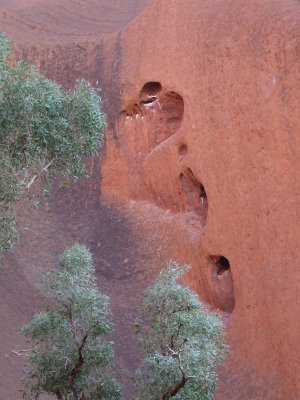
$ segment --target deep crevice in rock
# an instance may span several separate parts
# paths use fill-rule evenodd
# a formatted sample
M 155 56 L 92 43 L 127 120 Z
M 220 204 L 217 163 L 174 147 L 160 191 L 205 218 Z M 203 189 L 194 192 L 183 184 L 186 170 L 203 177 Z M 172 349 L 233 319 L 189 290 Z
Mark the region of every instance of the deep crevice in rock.
M 225 257 L 221 255 L 215 255 L 209 257 L 209 263 L 212 267 L 212 283 L 213 289 L 215 293 L 214 295 L 215 301 L 215 306 L 227 312 L 232 312 L 234 308 L 235 304 L 234 286 L 231 272 L 231 268 L 229 260 Z
M 180 181 L 180 195 L 183 201 L 185 211 L 194 211 L 202 217 L 202 222 L 205 223 L 207 215 L 208 207 L 208 202 L 207 195 L 205 189 L 203 185 L 195 176 L 191 169 L 187 168 L 179 177 Z

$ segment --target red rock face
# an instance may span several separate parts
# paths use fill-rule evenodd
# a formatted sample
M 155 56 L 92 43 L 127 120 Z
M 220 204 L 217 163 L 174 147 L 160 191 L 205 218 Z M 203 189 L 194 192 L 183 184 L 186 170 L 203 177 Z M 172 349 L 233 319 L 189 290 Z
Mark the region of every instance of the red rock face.
M 169 237 L 169 256 L 182 262 L 188 261 L 193 267 L 186 280 L 209 304 L 231 313 L 229 334 L 233 352 L 222 372 L 217 399 L 297 399 L 299 395 L 299 303 L 297 273 L 299 261 L 299 145 L 299 73 L 300 7 L 296 1 L 256 1 L 240 2 L 177 0 L 171 2 L 153 1 L 152 6 L 122 33 L 122 64 L 120 70 L 121 105 L 114 130 L 107 133 L 107 151 L 103 169 L 103 199 L 108 200 L 143 200 L 159 206 L 161 210 L 155 221 L 158 230 Z M 145 207 L 145 215 L 151 211 Z
M 250 0 L 248 1 L 152 0 L 145 11 L 118 34 L 112 27 L 117 25 L 112 19 L 99 33 L 101 15 L 94 0 L 89 12 L 86 8 L 83 12 L 96 17 L 90 22 L 72 22 L 81 6 L 73 2 L 72 17 L 66 22 L 64 7 L 55 8 L 60 10 L 56 32 L 44 33 L 39 28 L 40 41 L 35 38 L 33 27 L 28 30 L 16 23 L 7 25 L 16 41 L 15 57 L 21 56 L 33 61 L 46 75 L 70 87 L 79 76 L 89 79 L 96 87 L 101 82 L 109 119 L 104 162 L 102 163 L 102 200 L 129 202 L 132 221 L 136 221 L 143 233 L 143 241 L 154 251 L 157 265 L 163 265 L 169 258 L 192 264 L 185 281 L 215 308 L 226 311 L 231 354 L 220 372 L 220 382 L 216 397 L 219 400 L 295 400 L 299 398 L 299 80 L 300 5 L 296 0 Z M 18 2 L 7 1 L 6 9 L 1 7 L 3 24 L 12 14 L 29 21 L 25 14 L 29 9 L 41 11 L 41 1 L 33 1 L 29 8 L 20 8 Z M 129 9 L 138 12 L 141 1 L 128 1 Z M 123 2 L 100 2 L 118 7 L 122 16 Z M 42 25 L 47 26 L 52 11 L 49 8 Z M 30 45 L 22 45 L 22 28 Z M 90 187 L 98 184 L 99 177 L 96 173 Z M 122 27 L 127 19 L 126 15 L 118 25 Z M 70 41 L 66 33 L 73 32 Z
M 15 41 L 20 41 L 24 44 L 26 42 L 31 45 L 33 43 L 68 43 L 72 42 L 77 44 L 95 39 L 98 40 L 100 36 L 117 31 L 123 27 L 136 15 L 145 7 L 149 0 L 91 0 L 87 1 L 77 0 L 54 0 L 50 1 L 40 0 L 1 0 L 0 11 L 1 31 L 8 32 Z

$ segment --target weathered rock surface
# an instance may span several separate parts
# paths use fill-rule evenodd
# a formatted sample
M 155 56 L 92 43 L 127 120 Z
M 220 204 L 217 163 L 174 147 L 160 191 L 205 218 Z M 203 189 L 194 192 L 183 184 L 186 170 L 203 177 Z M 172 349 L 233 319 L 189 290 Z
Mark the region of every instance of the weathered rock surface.
M 120 30 L 124 26 L 145 7 L 149 0 L 53 0 L 49 1 L 43 0 L 1 0 L 0 5 L 1 6 L 0 13 L 1 31 L 7 31 L 15 41 L 27 42 L 28 44 L 37 43 L 70 43 L 68 42 L 78 43 L 96 38 L 98 40 L 100 36 Z
M 123 16 L 124 2 L 98 2 L 119 6 L 121 19 L 103 25 L 103 31 L 99 32 L 102 15 L 95 0 L 83 9 L 87 16 L 82 25 L 71 22 L 82 6 L 72 2 L 72 17 L 66 22 L 64 7 L 58 7 L 56 1 L 49 3 L 41 26 L 47 27 L 54 10 L 59 10 L 56 29 L 47 34 L 39 27 L 39 41 L 33 31 L 23 27 L 28 45 L 22 44 L 22 31 L 17 25 L 7 24 L 7 30 L 15 39 L 15 57 L 24 57 L 34 62 L 48 76 L 70 87 L 78 77 L 88 78 L 96 87 L 100 81 L 105 99 L 105 109 L 109 118 L 105 157 L 101 167 L 101 196 L 104 201 L 129 202 L 129 220 L 136 223 L 142 251 L 148 254 L 149 269 L 162 265 L 171 258 L 192 264 L 192 269 L 186 280 L 208 304 L 227 313 L 231 355 L 221 370 L 220 382 L 216 397 L 220 400 L 297 400 L 300 392 L 299 349 L 299 267 L 300 167 L 299 116 L 300 6 L 296 0 L 203 1 L 193 0 L 152 0 L 141 14 L 120 32 L 114 32 L 115 27 L 123 28 L 137 6 L 148 2 L 127 1 L 129 13 Z M 24 10 L 11 0 L 0 10 L 29 22 Z M 97 170 L 91 165 L 93 179 L 82 188 L 88 199 L 100 180 Z M 45 231 L 41 237 L 46 239 L 45 250 L 38 253 L 41 259 L 51 252 L 56 238 Z M 97 228 L 92 217 L 89 221 L 93 230 L 96 251 Z M 56 195 L 51 208 L 59 207 L 62 195 Z M 53 230 L 63 228 L 52 215 Z M 42 1 L 32 1 L 32 11 L 42 6 Z M 10 262 L 16 266 L 26 248 Z M 27 260 L 25 276 L 34 277 Z M 122 304 L 129 296 L 123 295 L 114 302 Z M 134 274 L 128 275 L 128 284 L 135 279 Z M 117 294 L 124 285 L 116 285 Z
M 299 376 L 299 275 L 300 165 L 299 118 L 300 4 L 295 1 L 175 1 L 153 1 L 148 9 L 122 32 L 122 59 L 120 71 L 121 104 L 114 134 L 107 137 L 107 155 L 103 168 L 103 189 L 105 199 L 137 199 L 153 203 L 170 213 L 165 217 L 163 212 L 156 222 L 158 231 L 163 230 L 172 238 L 169 249 L 170 257 L 191 263 L 193 268 L 187 280 L 207 302 L 231 313 L 229 333 L 232 345 L 232 355 L 223 369 L 217 399 L 297 399 L 300 395 Z M 166 228 L 171 213 L 174 221 L 186 215 L 185 228 L 172 224 Z

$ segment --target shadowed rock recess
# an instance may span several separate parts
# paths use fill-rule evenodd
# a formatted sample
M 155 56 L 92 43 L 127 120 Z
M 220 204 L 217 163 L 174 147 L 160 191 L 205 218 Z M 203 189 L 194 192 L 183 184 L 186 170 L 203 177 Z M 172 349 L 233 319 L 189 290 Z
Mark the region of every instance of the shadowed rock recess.
M 144 289 L 170 258 L 192 266 L 184 280 L 210 307 L 222 311 L 232 351 L 220 369 L 216 400 L 298 400 L 300 391 L 299 372 L 299 292 L 300 148 L 299 82 L 300 4 L 295 0 L 227 0 L 151 0 L 79 1 L 55 0 L 46 4 L 40 0 L 23 1 L 6 0 L 0 4 L 0 19 L 3 29 L 14 38 L 14 60 L 22 57 L 34 62 L 45 75 L 70 88 L 78 77 L 89 79 L 103 97 L 108 120 L 105 146 L 99 159 L 86 160 L 91 178 L 69 190 L 56 189 L 46 208 L 28 213 L 20 209 L 21 240 L 14 254 L 6 258 L 0 277 L 2 284 L 0 312 L 2 321 L 0 398 L 17 399 L 23 362 L 11 356 L 10 349 L 26 346 L 15 331 L 45 300 L 38 297 L 35 285 L 43 269 L 49 268 L 60 251 L 75 240 L 90 244 L 95 256 L 99 285 L 111 295 L 116 321 L 117 365 L 131 370 L 138 360 L 130 322 Z M 134 390 L 129 386 L 123 398 L 134 399 Z

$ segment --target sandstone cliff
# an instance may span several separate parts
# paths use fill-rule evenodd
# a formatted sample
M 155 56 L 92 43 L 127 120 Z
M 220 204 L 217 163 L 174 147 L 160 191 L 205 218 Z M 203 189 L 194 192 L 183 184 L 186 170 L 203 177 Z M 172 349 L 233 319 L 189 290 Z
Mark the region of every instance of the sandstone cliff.
M 299 170 L 300 88 L 299 84 L 300 30 L 300 7 L 297 1 L 153 1 L 150 7 L 122 32 L 122 59 L 120 71 L 121 105 L 114 133 L 107 136 L 107 156 L 103 166 L 104 198 L 143 200 L 159 206 L 161 212 L 156 218 L 157 229 L 173 239 L 168 241 L 170 257 L 191 263 L 194 268 L 186 280 L 206 301 L 219 308 L 231 313 L 229 333 L 232 345 L 232 356 L 223 370 L 217 399 L 297 399 L 300 395 L 299 376 L 299 279 L 299 195 L 300 191 Z

